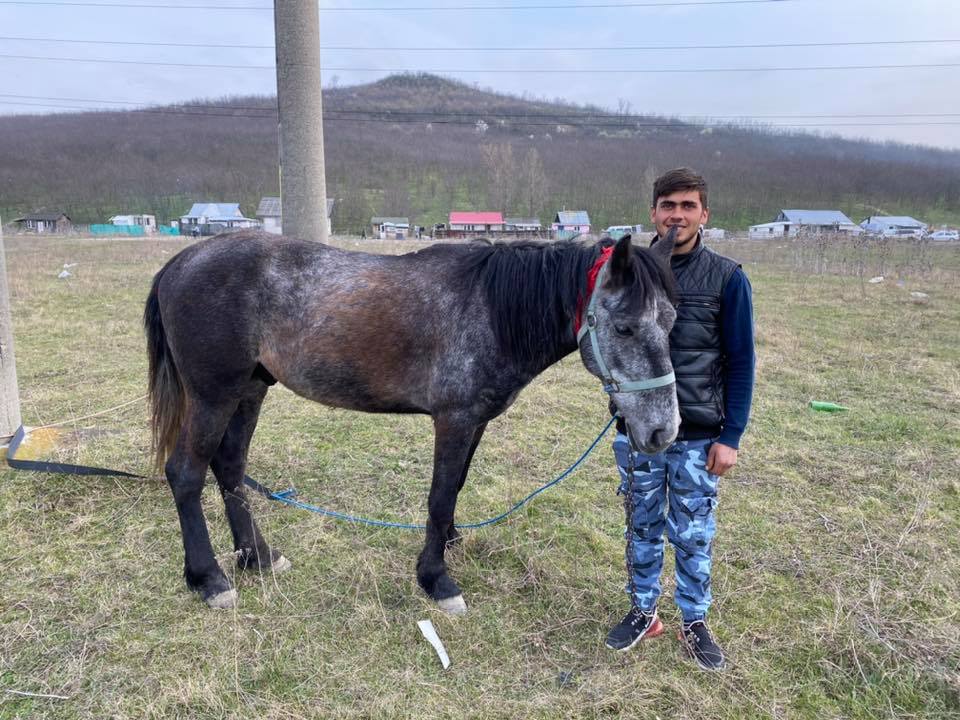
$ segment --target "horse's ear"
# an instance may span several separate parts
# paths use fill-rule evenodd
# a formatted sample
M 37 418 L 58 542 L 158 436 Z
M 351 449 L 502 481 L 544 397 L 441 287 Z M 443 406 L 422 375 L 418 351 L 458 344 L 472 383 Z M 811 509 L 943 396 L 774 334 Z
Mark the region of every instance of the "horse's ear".
M 654 243 L 650 249 L 653 254 L 661 260 L 668 263 L 675 245 L 675 238 L 678 230 L 675 225 L 670 230 L 665 238 L 660 238 Z
M 612 287 L 622 287 L 632 284 L 634 280 L 632 261 L 632 248 L 631 235 L 627 234 L 618 240 L 614 248 L 610 261 L 610 274 L 609 285 Z

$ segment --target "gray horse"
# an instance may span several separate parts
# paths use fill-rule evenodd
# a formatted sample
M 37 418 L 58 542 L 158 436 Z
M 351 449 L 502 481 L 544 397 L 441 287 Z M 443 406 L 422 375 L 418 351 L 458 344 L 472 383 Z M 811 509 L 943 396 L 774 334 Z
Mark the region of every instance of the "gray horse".
M 250 231 L 213 237 L 182 250 L 156 274 L 145 308 L 153 434 L 157 465 L 164 467 L 178 510 L 185 553 L 184 577 L 212 608 L 234 607 L 237 595 L 215 559 L 200 501 L 207 467 L 212 468 L 224 499 L 240 568 L 280 570 L 290 566 L 285 557 L 266 543 L 252 517 L 242 486 L 249 446 L 267 389 L 277 381 L 304 397 L 332 406 L 369 412 L 430 414 L 434 423 L 435 445 L 425 544 L 417 562 L 418 584 L 448 613 L 467 609 L 460 589 L 447 572 L 443 551 L 460 536 L 453 522 L 456 500 L 488 421 L 503 413 L 532 378 L 579 347 L 585 368 L 599 377 L 628 425 L 635 446 L 651 454 L 667 446 L 676 435 L 679 419 L 667 338 L 675 318 L 670 260 L 672 236 L 650 249 L 632 248 L 630 237 L 588 245 L 579 242 L 439 245 L 401 256 L 373 255 Z

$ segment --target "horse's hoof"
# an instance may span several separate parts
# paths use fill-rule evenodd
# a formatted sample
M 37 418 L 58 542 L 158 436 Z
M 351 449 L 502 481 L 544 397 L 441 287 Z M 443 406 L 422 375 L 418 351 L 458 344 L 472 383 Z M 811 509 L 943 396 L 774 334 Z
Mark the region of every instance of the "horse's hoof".
M 292 568 L 292 564 L 285 556 L 281 555 L 271 563 L 271 572 L 277 573 L 286 571 Z
M 439 609 L 446 613 L 453 615 L 464 615 L 467 611 L 467 606 L 463 597 L 462 594 L 456 596 L 442 599 L 437 601 Z
M 213 609 L 231 609 L 237 606 L 238 594 L 236 589 L 231 589 L 221 592 L 206 599 L 207 605 Z

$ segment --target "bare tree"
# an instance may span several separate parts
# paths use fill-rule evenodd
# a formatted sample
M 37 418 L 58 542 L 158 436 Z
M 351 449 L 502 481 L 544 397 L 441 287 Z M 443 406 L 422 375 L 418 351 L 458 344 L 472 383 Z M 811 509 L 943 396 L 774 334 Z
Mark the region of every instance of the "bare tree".
M 521 174 L 521 198 L 523 206 L 529 217 L 534 217 L 545 202 L 548 191 L 548 179 L 540 155 L 536 148 L 530 148 L 524 158 Z
M 513 146 L 509 143 L 486 145 L 480 147 L 481 156 L 488 173 L 488 199 L 499 211 L 508 212 L 516 196 L 516 189 L 518 185 L 518 168 L 513 152 Z
M 639 190 L 640 195 L 638 204 L 641 209 L 650 207 L 652 203 L 653 186 L 658 176 L 658 172 L 655 167 L 647 165 L 642 174 Z

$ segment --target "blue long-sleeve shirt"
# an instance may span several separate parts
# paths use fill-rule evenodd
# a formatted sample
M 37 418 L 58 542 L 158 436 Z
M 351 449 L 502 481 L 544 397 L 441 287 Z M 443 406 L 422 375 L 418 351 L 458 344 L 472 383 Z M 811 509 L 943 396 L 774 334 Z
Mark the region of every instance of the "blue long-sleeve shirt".
M 732 448 L 739 448 L 739 442 L 749 419 L 755 376 L 754 327 L 752 305 L 752 290 L 749 280 L 741 268 L 737 268 L 728 280 L 722 293 L 720 316 L 722 349 L 725 356 L 724 372 L 725 376 L 724 422 L 717 441 Z

